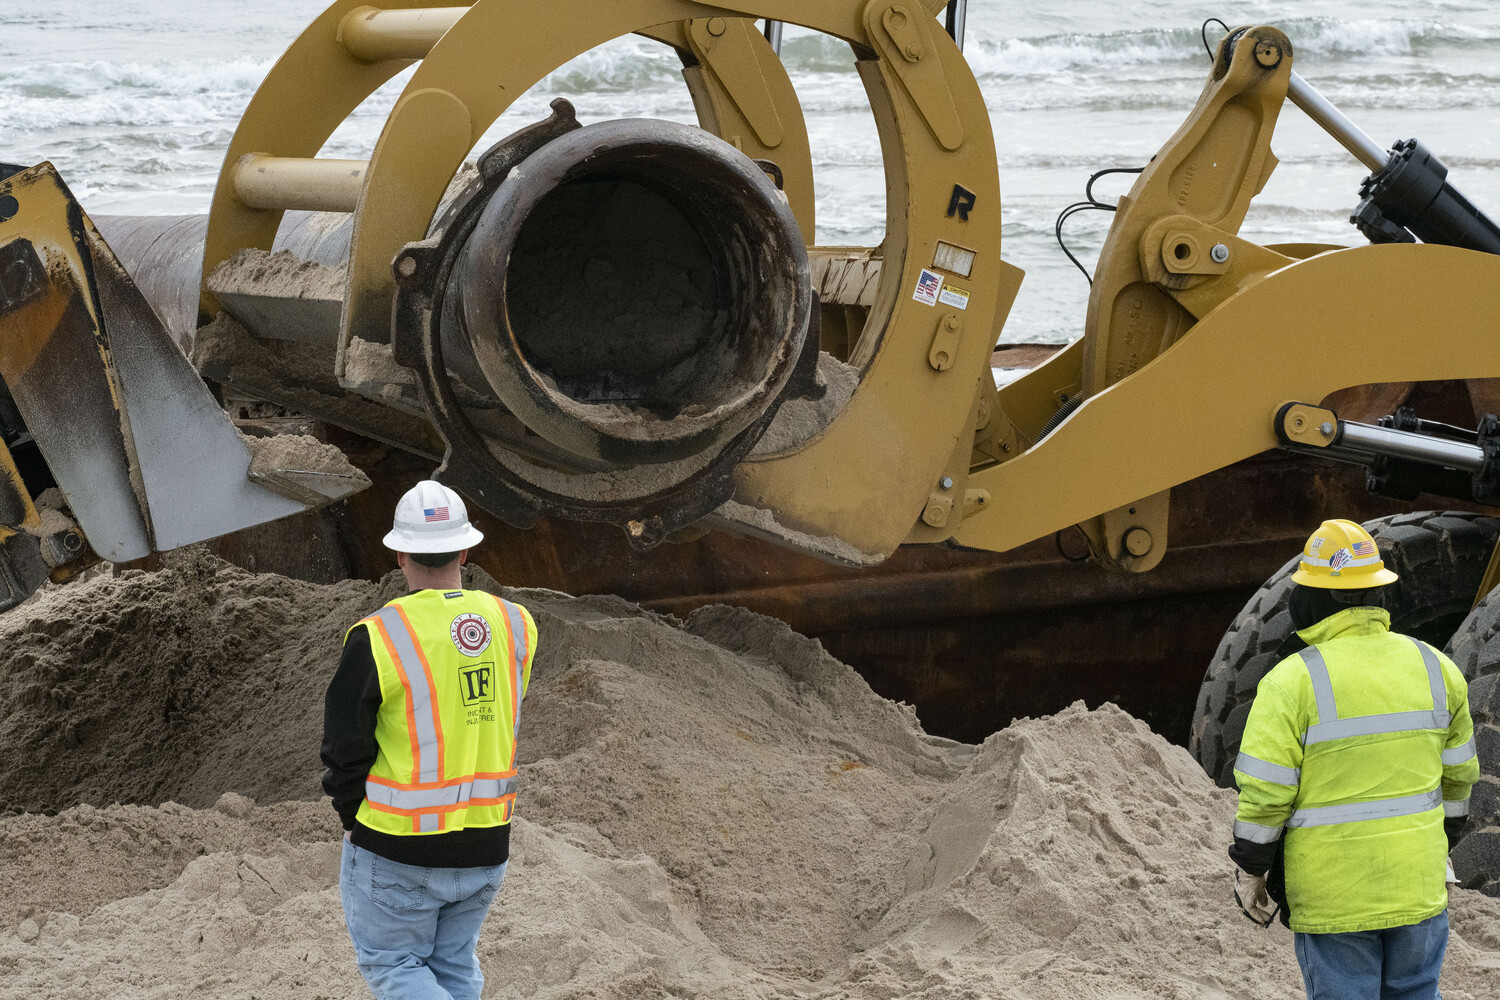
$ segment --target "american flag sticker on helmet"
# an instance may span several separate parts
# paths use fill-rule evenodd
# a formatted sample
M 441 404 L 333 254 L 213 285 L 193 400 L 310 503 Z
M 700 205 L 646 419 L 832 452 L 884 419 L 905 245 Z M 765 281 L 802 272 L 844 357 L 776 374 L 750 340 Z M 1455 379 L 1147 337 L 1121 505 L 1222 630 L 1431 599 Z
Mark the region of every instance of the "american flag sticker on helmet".
M 450 519 L 449 512 L 449 507 L 444 506 L 430 509 L 424 509 L 424 518 L 425 522 L 445 521 Z

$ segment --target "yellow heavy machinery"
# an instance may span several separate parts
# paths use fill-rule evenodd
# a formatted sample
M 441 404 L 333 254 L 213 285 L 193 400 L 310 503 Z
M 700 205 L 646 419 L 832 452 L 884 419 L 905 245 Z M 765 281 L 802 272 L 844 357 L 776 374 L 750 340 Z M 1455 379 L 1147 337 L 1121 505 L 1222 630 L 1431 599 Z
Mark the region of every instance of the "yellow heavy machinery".
M 990 360 L 1023 273 L 1002 258 L 996 148 L 982 94 L 961 50 L 963 6 L 934 0 L 610 0 L 487 0 L 446 7 L 339 0 L 306 29 L 272 70 L 239 122 L 207 217 L 89 219 L 46 163 L 0 179 L 1 523 L 6 605 L 100 557 L 124 561 L 335 501 L 360 486 L 348 475 L 255 465 L 207 387 L 279 405 L 440 463 L 436 474 L 490 513 L 523 528 L 540 517 L 615 524 L 641 549 L 715 530 L 746 535 L 852 567 L 876 566 L 906 543 L 1001 551 L 1078 526 L 1096 563 L 1129 574 L 1153 570 L 1167 552 L 1170 489 L 1274 448 L 1365 466 L 1386 496 L 1443 496 L 1468 513 L 1408 515 L 1376 527 L 1410 580 L 1398 620 L 1446 638 L 1500 575 L 1499 523 L 1482 515 L 1500 488 L 1500 424 L 1490 415 L 1473 430 L 1370 407 L 1390 394 L 1336 395 L 1356 387 L 1457 380 L 1479 406 L 1500 374 L 1500 231 L 1446 180 L 1446 167 L 1418 141 L 1379 146 L 1293 72 L 1294 42 L 1273 26 L 1237 28 L 1220 41 L 1199 102 L 1121 200 L 1095 276 L 1082 337 L 1044 363 L 997 389 Z M 794 23 L 846 40 L 866 87 L 884 151 L 888 209 L 885 241 L 869 248 L 806 246 L 814 227 L 812 159 L 800 105 L 773 44 L 779 23 Z M 581 127 L 570 103 L 485 150 L 475 145 L 513 101 L 571 58 L 628 32 L 656 39 L 680 55 L 702 128 L 634 118 Z M 1370 169 L 1356 217 L 1369 246 L 1255 245 L 1237 231 L 1276 164 L 1271 135 L 1289 98 Z M 1212 773 L 1226 778 L 1256 679 L 1295 644 L 1277 614 L 1287 586 L 1275 579 L 1238 620 L 1205 681 L 1193 746 Z M 1487 775 L 1459 872 L 1475 886 L 1500 876 L 1499 771 L 1497 608 L 1483 600 L 1454 640 L 1474 683 Z M 334 129 L 381 84 L 416 64 L 368 161 L 318 158 Z

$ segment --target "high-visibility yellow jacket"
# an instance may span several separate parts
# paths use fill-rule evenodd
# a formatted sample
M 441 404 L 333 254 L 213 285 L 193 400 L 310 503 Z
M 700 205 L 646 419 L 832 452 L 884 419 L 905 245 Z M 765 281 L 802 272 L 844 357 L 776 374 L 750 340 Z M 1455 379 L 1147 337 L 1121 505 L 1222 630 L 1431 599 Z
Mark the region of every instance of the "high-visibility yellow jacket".
M 1444 817 L 1467 815 L 1469 791 L 1479 774 L 1464 677 L 1449 660 L 1426 643 L 1389 632 L 1390 618 L 1384 610 L 1362 607 L 1348 609 L 1298 633 L 1310 647 L 1278 663 L 1261 681 L 1246 724 L 1234 772 L 1240 789 L 1235 837 L 1268 844 L 1285 834 L 1286 893 L 1294 932 L 1329 933 L 1381 929 L 1417 923 L 1446 909 Z
M 368 626 L 383 699 L 376 718 L 377 758 L 368 775 L 356 821 L 372 829 L 391 835 L 423 835 L 509 823 L 515 799 L 515 753 L 522 701 L 527 687 L 538 631 L 527 609 L 484 592 L 424 590 L 395 600 L 354 627 Z

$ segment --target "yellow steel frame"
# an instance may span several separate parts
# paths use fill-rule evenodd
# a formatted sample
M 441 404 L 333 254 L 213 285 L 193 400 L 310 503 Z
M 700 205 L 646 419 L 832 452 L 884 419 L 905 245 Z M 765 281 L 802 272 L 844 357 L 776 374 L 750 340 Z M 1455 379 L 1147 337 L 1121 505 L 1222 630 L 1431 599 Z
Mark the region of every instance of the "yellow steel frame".
M 1500 308 L 1500 257 L 1434 245 L 1391 244 L 1344 249 L 1295 262 L 1238 293 L 1198 321 L 1191 334 L 1145 367 L 1090 399 L 1050 435 L 1017 459 L 977 473 L 971 481 L 995 498 L 984 513 L 964 521 L 954 538 L 961 544 L 984 549 L 1008 549 L 1278 446 L 1274 430 L 1274 414 L 1285 401 L 1321 400 L 1338 388 L 1394 381 L 1500 377 L 1500 351 L 1491 344 L 1495 316 Z
M 1375 382 L 1500 376 L 1500 351 L 1476 351 L 1500 306 L 1500 259 L 1435 246 L 1381 246 L 1317 253 L 1318 248 L 1259 248 L 1234 236 L 1247 204 L 1276 164 L 1268 145 L 1290 68 L 1291 46 L 1276 29 L 1256 29 L 1233 66 L 1223 59 L 1195 112 L 1136 187 L 1129 225 L 1113 236 L 1115 266 L 1091 303 L 1090 338 L 996 394 L 987 361 L 1022 275 L 1000 259 L 1000 203 L 994 140 L 982 94 L 963 56 L 932 18 L 944 0 L 477 0 L 431 45 L 390 115 L 367 170 L 357 204 L 342 336 L 387 341 L 395 253 L 423 236 L 452 176 L 479 138 L 515 99 L 572 57 L 626 33 L 645 33 L 693 55 L 687 74 L 702 124 L 786 169 L 788 193 L 808 233 L 813 232 L 811 168 L 801 110 L 786 74 L 749 22 L 762 17 L 805 26 L 846 40 L 856 53 L 884 148 L 888 198 L 883 267 L 868 321 L 850 359 L 862 375 L 852 399 L 820 434 L 796 450 L 746 461 L 735 471 L 736 502 L 771 516 L 782 534 L 837 539 L 848 562 L 877 563 L 905 540 L 1004 550 L 1082 522 L 1098 557 L 1119 569 L 1148 570 L 1165 548 L 1167 488 L 1276 446 L 1271 417 L 1287 399 L 1319 400 L 1336 389 Z M 410 61 L 359 62 L 338 44 L 338 27 L 362 0 L 338 0 L 289 49 L 251 104 L 226 158 L 225 179 L 246 153 L 311 158 L 357 103 Z M 281 213 L 246 207 L 221 178 L 210 226 L 205 270 L 244 246 L 270 247 Z M 944 288 L 967 294 L 967 307 L 920 303 L 913 296 L 923 269 L 934 269 L 941 241 L 976 253 L 969 276 L 941 275 Z M 1132 295 L 1173 321 L 1148 332 L 1130 326 Z M 1082 393 L 1087 400 L 1045 439 L 1041 428 L 1057 407 Z M 1201 253 L 1215 240 L 1232 247 L 1232 263 L 1220 267 Z M 1177 241 L 1197 249 L 1174 262 L 1160 253 Z M 1283 45 L 1286 65 L 1266 59 L 1267 46 Z M 420 10 L 411 0 L 385 0 L 386 9 Z M 967 192 L 968 211 L 952 212 L 958 187 Z M 1254 48 L 1261 76 L 1242 65 Z
M 713 5 L 671 0 L 478 0 L 428 51 L 391 113 L 369 165 L 356 212 L 342 338 L 388 339 L 393 257 L 403 244 L 422 238 L 451 177 L 482 133 L 519 97 L 559 65 L 613 38 L 633 32 L 693 42 L 695 26 L 718 19 L 767 18 L 805 26 L 847 40 L 858 54 L 886 153 L 888 198 L 887 239 L 879 292 L 854 359 L 864 376 L 852 400 L 824 434 L 797 452 L 743 465 L 737 473 L 737 495 L 751 506 L 774 512 L 789 529 L 841 537 L 871 562 L 884 557 L 912 532 L 912 517 L 947 470 L 965 476 L 977 394 L 984 390 L 994 333 L 1019 284 L 1020 272 L 1000 261 L 1000 203 L 994 144 L 982 95 L 960 51 L 932 17 L 943 0 L 873 0 L 867 3 L 758 0 Z M 252 102 L 227 155 L 224 178 L 246 153 L 311 157 L 358 101 L 410 62 L 359 63 L 338 44 L 337 29 L 358 0 L 342 0 L 329 8 L 285 54 Z M 221 177 L 210 227 L 205 270 L 246 246 L 270 247 L 281 213 L 246 208 Z M 966 309 L 934 308 L 911 298 L 922 268 L 930 267 L 942 240 L 977 252 L 971 276 L 947 280 L 970 296 Z M 710 124 L 723 132 L 730 104 L 747 126 L 740 134 L 743 151 L 788 163 L 785 149 L 760 151 L 752 100 L 731 97 L 738 85 L 716 75 L 712 56 L 700 60 L 725 93 Z M 796 95 L 760 53 L 756 62 L 785 131 L 782 147 L 804 131 Z M 305 93 L 322 93 L 317 110 L 290 126 L 286 109 Z M 973 197 L 973 213 L 948 214 L 953 186 L 962 185 Z M 811 186 L 787 177 L 793 205 Z
M 336 0 L 305 29 L 273 66 L 243 114 L 227 152 L 212 205 L 205 249 L 204 276 L 240 249 L 271 249 L 283 212 L 247 204 L 238 192 L 234 174 L 243 157 L 254 155 L 298 159 L 313 159 L 337 127 L 374 91 L 417 60 L 408 54 L 423 47 L 423 37 L 436 32 L 439 36 L 462 20 L 472 2 L 436 7 L 427 0 L 381 0 L 379 10 L 411 12 L 408 33 L 394 37 L 386 48 L 346 46 L 340 37 L 347 20 L 375 10 L 364 0 Z M 733 22 L 718 36 L 699 30 L 700 42 L 686 23 L 659 23 L 640 32 L 690 54 L 699 62 L 684 73 L 702 124 L 754 157 L 775 159 L 785 175 L 788 198 L 805 233 L 816 232 L 811 157 L 800 103 L 779 61 L 764 38 L 749 25 Z M 526 48 L 575 55 L 564 30 L 539 35 L 519 28 Z M 494 59 L 488 56 L 463 69 L 476 86 L 488 86 Z M 417 170 L 418 188 L 431 187 L 440 171 L 435 157 L 432 168 Z M 216 312 L 217 304 L 205 288 L 203 298 L 204 313 Z M 366 62 L 349 49 L 391 57 Z M 481 129 L 472 135 L 468 147 L 479 140 Z M 771 130 L 764 124 L 769 118 L 778 128 Z M 520 93 L 508 93 L 506 105 Z M 543 12 L 541 24 L 551 23 Z

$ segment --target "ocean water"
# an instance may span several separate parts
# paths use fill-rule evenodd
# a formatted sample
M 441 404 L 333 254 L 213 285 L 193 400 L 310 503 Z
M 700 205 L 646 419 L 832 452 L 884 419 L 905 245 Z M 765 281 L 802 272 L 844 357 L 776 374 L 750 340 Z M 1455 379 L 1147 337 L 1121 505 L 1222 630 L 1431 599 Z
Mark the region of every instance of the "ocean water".
M 1198 34 L 1203 18 L 1278 25 L 1294 40 L 1297 69 L 1382 144 L 1417 135 L 1449 163 L 1451 179 L 1481 208 L 1500 216 L 1500 3 L 1387 0 L 1223 3 L 971 0 L 966 51 L 986 98 L 996 135 L 1002 192 L 1004 256 L 1028 273 L 1003 339 L 1060 343 L 1080 335 L 1088 286 L 1054 243 L 1053 221 L 1097 168 L 1142 165 L 1183 120 L 1203 86 L 1209 63 Z M 0 161 L 53 161 L 91 212 L 143 214 L 205 212 L 236 120 L 275 58 L 325 4 L 312 0 L 49 0 L 0 8 Z M 820 243 L 867 245 L 880 241 L 884 225 L 883 171 L 877 137 L 847 45 L 791 26 L 782 54 L 803 101 L 815 156 Z M 1242 234 L 1257 241 L 1360 242 L 1346 220 L 1365 170 L 1295 108 L 1287 106 L 1272 146 L 1282 163 L 1253 207 Z M 658 44 L 632 37 L 615 41 L 562 67 L 514 106 L 484 143 L 543 115 L 555 95 L 571 98 L 585 122 L 635 115 L 694 121 L 676 57 Z M 367 157 L 405 76 L 368 100 L 331 138 L 324 155 Z M 1090 266 L 1108 227 L 1108 212 L 1076 215 L 1068 224 L 1069 244 Z M 1129 177 L 1103 180 L 1095 191 L 1108 197 L 1128 187 Z

